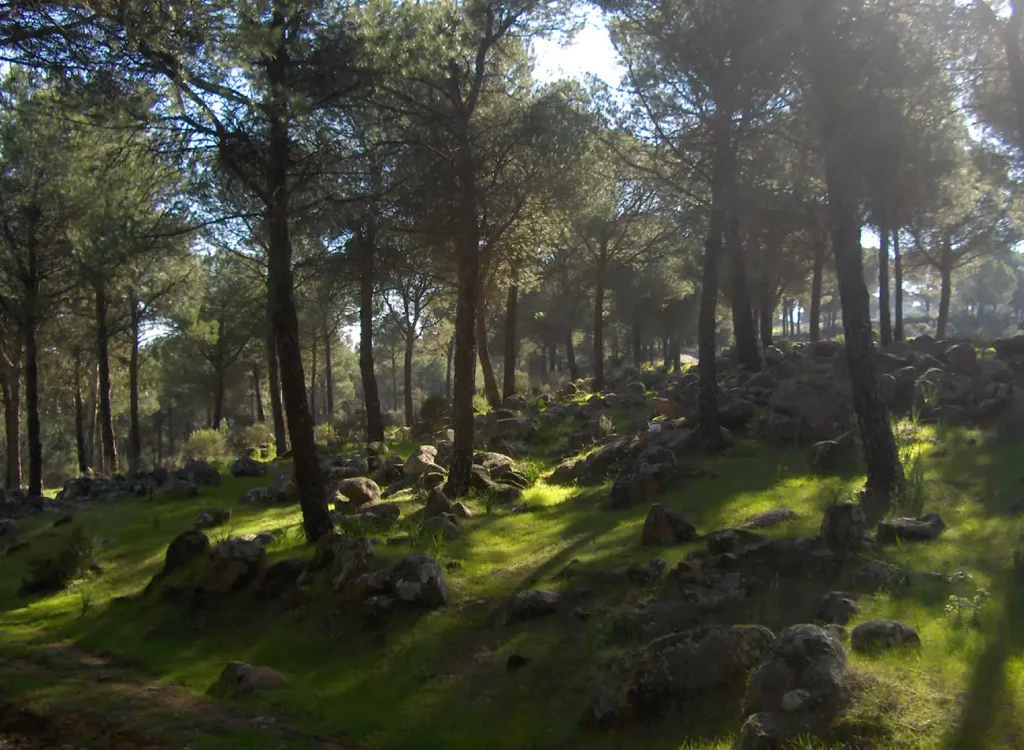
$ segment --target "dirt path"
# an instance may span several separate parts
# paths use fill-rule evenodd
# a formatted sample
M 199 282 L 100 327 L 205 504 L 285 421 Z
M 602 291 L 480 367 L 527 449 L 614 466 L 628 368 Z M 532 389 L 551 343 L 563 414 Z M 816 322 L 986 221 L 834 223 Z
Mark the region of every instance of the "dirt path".
M 249 714 L 244 709 L 219 704 L 176 686 L 160 683 L 105 658 L 62 644 L 51 644 L 33 655 L 0 660 L 0 750 L 188 750 L 194 748 L 241 747 L 325 750 L 359 750 L 357 745 L 301 732 L 272 716 Z M 24 685 L 46 688 L 32 691 L 31 699 L 21 693 Z

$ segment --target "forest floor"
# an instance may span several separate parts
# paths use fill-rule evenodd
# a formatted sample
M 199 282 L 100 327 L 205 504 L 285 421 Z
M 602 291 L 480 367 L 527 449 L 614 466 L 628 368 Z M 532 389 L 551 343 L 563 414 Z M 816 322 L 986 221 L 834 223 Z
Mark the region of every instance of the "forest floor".
M 73 523 L 54 528 L 52 515 L 23 520 L 27 548 L 0 561 L 0 747 L 141 748 L 367 748 L 371 750 L 478 748 L 501 750 L 649 748 L 653 750 L 729 749 L 742 720 L 738 706 L 715 713 L 677 711 L 660 721 L 605 733 L 584 725 L 588 682 L 596 664 L 625 647 L 613 630 L 614 612 L 652 596 L 652 590 L 628 585 L 603 589 L 586 601 L 587 619 L 568 608 L 552 617 L 511 626 L 504 621 L 508 598 L 524 588 L 565 588 L 556 574 L 575 558 L 580 569 L 618 569 L 659 556 L 674 566 L 700 543 L 651 550 L 639 544 L 648 505 L 614 512 L 598 507 L 609 487 L 553 487 L 542 476 L 524 496 L 533 513 L 490 512 L 478 501 L 456 541 L 417 540 L 448 570 L 449 606 L 431 613 L 398 616 L 383 627 L 367 629 L 348 620 L 325 589 L 295 609 L 238 598 L 223 606 L 199 610 L 139 594 L 161 567 L 167 544 L 208 507 L 232 507 L 231 525 L 214 531 L 214 540 L 239 533 L 282 529 L 269 561 L 304 555 L 298 508 L 239 507 L 237 498 L 268 479 L 226 478 L 200 497 L 171 500 L 126 499 L 77 513 Z M 905 452 L 920 454 L 923 512 L 939 512 L 950 528 L 935 542 L 882 548 L 877 556 L 913 570 L 915 583 L 863 599 L 855 622 L 878 617 L 899 619 L 918 629 L 922 648 L 872 657 L 849 652 L 855 696 L 846 722 L 859 727 L 856 748 L 1024 748 L 1024 598 L 1012 575 L 1013 555 L 1021 539 L 1024 437 L 1000 432 L 904 425 Z M 785 506 L 799 518 L 764 532 L 771 537 L 816 535 L 824 509 L 862 484 L 863 475 L 822 477 L 808 474 L 804 452 L 741 442 L 720 456 L 701 460 L 707 476 L 679 481 L 657 499 L 685 514 L 703 532 L 735 526 L 758 512 Z M 75 523 L 101 541 L 101 572 L 52 597 L 27 598 L 17 591 L 31 558 L 56 549 Z M 283 688 L 229 703 L 215 703 L 202 695 L 232 659 L 273 667 L 289 680 Z M 775 629 L 810 619 L 822 590 L 809 587 L 760 600 L 747 619 Z M 381 554 L 398 556 L 409 551 L 409 545 L 380 545 Z M 506 664 L 513 653 L 527 658 L 525 666 L 512 671 Z M 415 500 L 402 494 L 403 513 L 413 509 Z

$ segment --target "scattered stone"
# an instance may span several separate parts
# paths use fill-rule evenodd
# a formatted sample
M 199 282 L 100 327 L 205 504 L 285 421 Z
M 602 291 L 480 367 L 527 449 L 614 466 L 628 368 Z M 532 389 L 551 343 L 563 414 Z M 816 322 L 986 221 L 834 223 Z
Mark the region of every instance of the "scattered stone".
M 192 460 L 187 462 L 181 472 L 182 477 L 188 479 L 192 483 L 199 487 L 219 485 L 221 477 L 218 471 L 210 464 L 203 460 Z
M 239 477 L 259 477 L 265 475 L 265 465 L 255 460 L 250 456 L 244 456 L 235 460 L 230 467 L 230 472 L 232 476 Z
M 239 505 L 268 505 L 274 503 L 275 496 L 271 488 L 265 487 L 261 487 L 252 489 L 245 493 L 239 500 Z
M 818 621 L 829 624 L 845 625 L 849 620 L 859 612 L 859 608 L 855 595 L 841 592 L 829 592 L 823 596 L 819 604 L 815 617 Z
M 788 521 L 797 519 L 799 517 L 797 513 L 790 509 L 786 508 L 775 508 L 758 514 L 743 522 L 738 528 L 743 529 L 764 529 L 772 527 Z
M 223 525 L 229 522 L 232 516 L 231 510 L 227 508 L 213 508 L 205 511 L 197 518 L 194 525 L 196 529 L 208 529 Z
M 814 471 L 827 473 L 838 471 L 852 463 L 856 455 L 855 444 L 852 438 L 847 439 L 819 441 L 811 446 L 808 450 L 808 464 Z
M 661 558 L 656 558 L 645 564 L 634 563 L 627 568 L 626 575 L 627 579 L 632 583 L 636 585 L 652 585 L 658 582 L 665 573 L 668 567 L 668 562 Z
M 954 373 L 965 375 L 969 375 L 974 371 L 977 360 L 977 353 L 972 344 L 968 343 L 961 343 L 949 347 L 945 352 L 944 357 L 950 368 Z
M 910 584 L 910 573 L 904 568 L 879 560 L 869 560 L 852 572 L 853 583 L 858 587 L 871 590 L 893 590 Z
M 331 567 L 330 572 L 333 590 L 349 599 L 359 599 L 366 589 L 365 581 L 360 581 L 361 577 L 373 571 L 377 563 L 376 555 L 369 540 L 362 538 L 350 538 L 332 534 L 321 538 L 313 561 L 321 566 L 324 560 L 329 559 Z
M 938 513 L 930 513 L 918 519 L 910 518 L 898 518 L 879 522 L 877 526 L 877 539 L 879 543 L 888 544 L 893 544 L 899 541 L 930 541 L 935 539 L 946 529 L 946 525 Z
M 878 619 L 861 623 L 854 628 L 851 634 L 851 647 L 858 652 L 867 652 L 887 650 L 900 646 L 921 646 L 921 640 L 915 629 L 899 621 Z
M 410 542 L 410 536 L 407 534 L 401 534 L 397 535 L 391 536 L 386 539 L 386 545 L 391 546 L 395 546 L 408 543 Z
M 846 502 L 833 505 L 826 509 L 820 530 L 820 538 L 826 547 L 841 553 L 861 551 L 865 546 L 867 539 L 867 526 L 864 512 L 859 504 Z
M 607 727 L 656 717 L 674 700 L 716 689 L 738 687 L 745 681 L 748 671 L 758 663 L 771 646 L 773 638 L 772 632 L 761 626 L 736 626 L 710 625 L 664 636 L 637 650 L 621 654 L 598 668 L 589 685 L 590 715 L 600 727 Z
M 472 511 L 465 503 L 459 501 L 452 504 L 452 512 L 458 517 L 464 519 L 471 519 L 474 515 Z
M 441 568 L 435 560 L 424 554 L 414 553 L 404 557 L 390 570 L 393 589 L 396 596 L 402 601 L 415 606 L 433 609 L 443 606 L 447 600 L 447 588 Z
M 400 507 L 393 503 L 378 503 L 376 504 L 364 506 L 358 509 L 357 516 L 375 522 L 397 522 L 401 515 Z
M 281 687 L 286 684 L 286 680 L 282 674 L 268 667 L 254 666 L 241 662 L 230 662 L 225 668 L 216 682 L 207 691 L 207 695 L 219 699 L 235 698 L 260 692 L 264 690 Z
M 337 493 L 346 498 L 349 509 L 356 508 L 369 504 L 379 502 L 381 498 L 381 489 L 373 480 L 366 477 L 345 478 L 338 484 Z
M 644 545 L 653 546 L 668 545 L 693 541 L 698 537 L 697 528 L 677 511 L 659 503 L 651 506 L 644 524 L 642 534 L 642 541 Z
M 456 540 L 459 535 L 459 530 L 457 525 L 444 516 L 434 516 L 424 520 L 420 526 L 425 532 L 438 534 L 449 541 Z
M 421 445 L 405 462 L 403 466 L 403 474 L 407 477 L 418 477 L 422 474 L 430 470 L 437 471 L 441 469 L 436 465 L 436 460 L 438 451 L 436 447 L 431 445 Z
M 508 608 L 508 619 L 510 623 L 525 621 L 553 614 L 557 611 L 561 597 L 560 592 L 545 590 L 531 590 L 517 593 L 511 599 Z
M 222 541 L 209 554 L 201 585 L 204 590 L 211 593 L 224 594 L 240 589 L 256 578 L 262 571 L 267 555 L 265 547 L 255 538 L 235 537 Z
M 453 512 L 453 507 L 451 502 L 444 494 L 442 490 L 435 488 L 428 493 L 426 504 L 423 513 L 423 517 L 427 519 L 448 514 Z
M 206 558 L 211 550 L 209 539 L 205 533 L 195 530 L 182 532 L 169 545 L 165 555 L 165 563 L 162 573 L 166 575 L 176 570 L 187 567 L 196 560 Z
M 291 594 L 298 594 L 298 583 L 307 570 L 308 559 L 304 558 L 293 558 L 279 561 L 267 567 L 260 580 L 258 595 L 262 600 L 275 600 Z

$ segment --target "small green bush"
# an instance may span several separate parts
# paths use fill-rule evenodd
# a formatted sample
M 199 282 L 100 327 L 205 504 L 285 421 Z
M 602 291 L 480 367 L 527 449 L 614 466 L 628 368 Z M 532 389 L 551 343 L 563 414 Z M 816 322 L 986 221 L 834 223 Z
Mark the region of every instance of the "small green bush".
M 339 437 L 338 432 L 332 424 L 318 424 L 314 430 L 314 436 L 316 444 L 329 447 L 336 446 L 339 442 Z
M 236 455 L 244 455 L 256 449 L 265 444 L 270 446 L 272 453 L 274 448 L 274 434 L 271 425 L 265 422 L 257 422 L 234 432 L 231 438 L 231 445 Z
M 96 546 L 94 540 L 86 534 L 81 526 L 75 526 L 62 546 L 55 555 L 35 558 L 29 561 L 29 570 L 22 582 L 21 589 L 23 594 L 53 593 L 66 589 L 71 582 L 84 575 L 95 562 Z
M 450 411 L 450 400 L 441 394 L 433 394 L 425 398 L 420 409 L 419 416 L 420 420 L 430 425 L 431 431 L 437 431 L 443 428 L 448 419 Z
M 182 463 L 194 460 L 204 460 L 208 462 L 223 461 L 228 458 L 228 447 L 226 437 L 223 432 L 212 429 L 202 429 L 192 432 L 181 449 L 180 458 Z

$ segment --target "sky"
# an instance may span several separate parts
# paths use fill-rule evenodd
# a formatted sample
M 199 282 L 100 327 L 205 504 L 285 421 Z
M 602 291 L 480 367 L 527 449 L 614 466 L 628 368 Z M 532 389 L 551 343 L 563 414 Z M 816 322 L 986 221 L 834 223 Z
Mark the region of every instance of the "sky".
M 618 62 L 617 55 L 601 17 L 596 11 L 588 15 L 586 25 L 568 44 L 564 38 L 540 39 L 534 42 L 537 60 L 536 77 L 544 82 L 567 77 L 583 79 L 587 74 L 593 74 L 610 85 L 618 85 L 623 70 Z

